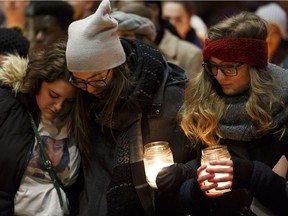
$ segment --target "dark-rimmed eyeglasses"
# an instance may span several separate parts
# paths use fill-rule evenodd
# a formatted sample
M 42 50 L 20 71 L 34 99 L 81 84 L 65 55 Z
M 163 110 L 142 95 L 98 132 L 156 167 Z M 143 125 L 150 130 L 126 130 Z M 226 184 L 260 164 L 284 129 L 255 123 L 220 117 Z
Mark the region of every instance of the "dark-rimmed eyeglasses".
M 87 90 L 87 85 L 89 85 L 95 88 L 96 89 L 101 89 L 106 87 L 107 86 L 107 82 L 106 81 L 109 74 L 111 70 L 112 69 L 109 69 L 106 74 L 104 78 L 96 80 L 86 81 L 82 81 L 75 79 L 72 75 L 70 78 L 69 82 L 74 86 L 83 90 Z
M 240 63 L 234 64 L 220 65 L 214 64 L 207 62 L 205 63 L 202 64 L 202 65 L 207 73 L 210 75 L 215 76 L 217 76 L 219 70 L 226 76 L 236 76 L 238 73 L 237 69 L 244 64 Z

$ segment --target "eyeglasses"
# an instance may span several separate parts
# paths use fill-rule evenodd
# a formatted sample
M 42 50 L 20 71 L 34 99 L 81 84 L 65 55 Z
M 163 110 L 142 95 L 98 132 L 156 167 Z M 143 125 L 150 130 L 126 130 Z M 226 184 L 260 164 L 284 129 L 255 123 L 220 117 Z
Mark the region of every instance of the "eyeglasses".
M 70 78 L 69 82 L 74 86 L 83 90 L 87 90 L 87 85 L 89 85 L 95 88 L 96 89 L 101 89 L 106 87 L 107 86 L 107 82 L 106 81 L 109 74 L 111 70 L 112 69 L 109 69 L 106 74 L 104 78 L 96 80 L 87 81 L 83 81 L 77 80 L 72 76 Z
M 207 73 L 210 75 L 215 76 L 217 76 L 218 72 L 219 68 L 220 69 L 222 73 L 226 76 L 236 76 L 238 73 L 237 69 L 244 64 L 241 63 L 235 64 L 220 65 L 209 63 L 205 62 L 207 63 L 203 63 L 202 65 Z

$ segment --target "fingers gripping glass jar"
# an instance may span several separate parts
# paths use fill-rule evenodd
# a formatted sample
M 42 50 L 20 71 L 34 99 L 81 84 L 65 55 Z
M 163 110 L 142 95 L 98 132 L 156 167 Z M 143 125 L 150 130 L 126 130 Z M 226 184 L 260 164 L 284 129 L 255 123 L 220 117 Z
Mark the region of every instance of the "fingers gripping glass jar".
M 227 146 L 221 145 L 214 145 L 216 146 L 211 146 L 206 148 L 202 150 L 201 165 L 207 165 L 207 169 L 208 168 L 210 167 L 209 162 L 216 160 L 229 160 L 231 157 L 227 149 Z M 231 191 L 230 189 L 218 190 L 212 189 L 208 192 L 211 193 L 216 194 L 223 193 Z M 224 173 L 215 173 L 215 177 L 213 178 L 218 178 L 228 176 L 228 174 Z M 224 186 L 228 184 L 228 182 L 220 182 L 219 181 L 218 186 Z M 213 167 L 217 167 L 218 168 L 222 167 L 226 167 L 228 166 L 213 165 Z M 207 185 L 212 184 L 211 182 L 205 181 L 204 184 Z M 204 169 L 205 174 L 207 174 L 205 170 Z

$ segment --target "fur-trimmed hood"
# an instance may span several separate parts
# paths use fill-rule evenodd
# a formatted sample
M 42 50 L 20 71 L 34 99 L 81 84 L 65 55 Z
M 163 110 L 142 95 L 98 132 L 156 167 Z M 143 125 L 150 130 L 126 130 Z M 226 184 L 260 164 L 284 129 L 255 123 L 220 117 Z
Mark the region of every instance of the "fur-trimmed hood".
M 21 92 L 26 93 L 24 88 L 23 87 L 24 78 L 26 75 L 27 68 L 29 60 L 27 58 L 23 58 L 18 55 L 8 55 L 4 60 L 2 64 L 2 67 L 0 67 L 0 81 L 1 85 L 7 86 L 13 89 L 11 90 L 17 94 L 17 92 Z

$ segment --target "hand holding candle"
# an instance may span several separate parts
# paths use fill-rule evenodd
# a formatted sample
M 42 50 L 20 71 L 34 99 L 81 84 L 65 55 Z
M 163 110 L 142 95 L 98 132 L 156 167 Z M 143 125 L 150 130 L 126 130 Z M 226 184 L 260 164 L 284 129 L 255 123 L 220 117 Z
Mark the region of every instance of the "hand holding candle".
M 216 145 L 218 146 L 212 146 L 202 150 L 202 155 L 201 162 L 202 166 L 198 170 L 198 181 L 201 187 L 201 190 L 209 192 L 206 195 L 213 196 L 217 196 L 229 191 L 232 184 L 233 174 L 232 162 L 230 159 L 230 155 L 228 151 L 226 146 Z
M 156 181 L 156 177 L 160 170 L 164 167 L 171 166 L 174 162 L 172 153 L 169 147 L 168 142 L 160 141 L 146 144 L 144 147 L 144 162 L 146 177 L 147 182 L 151 187 L 156 189 L 157 188 Z

